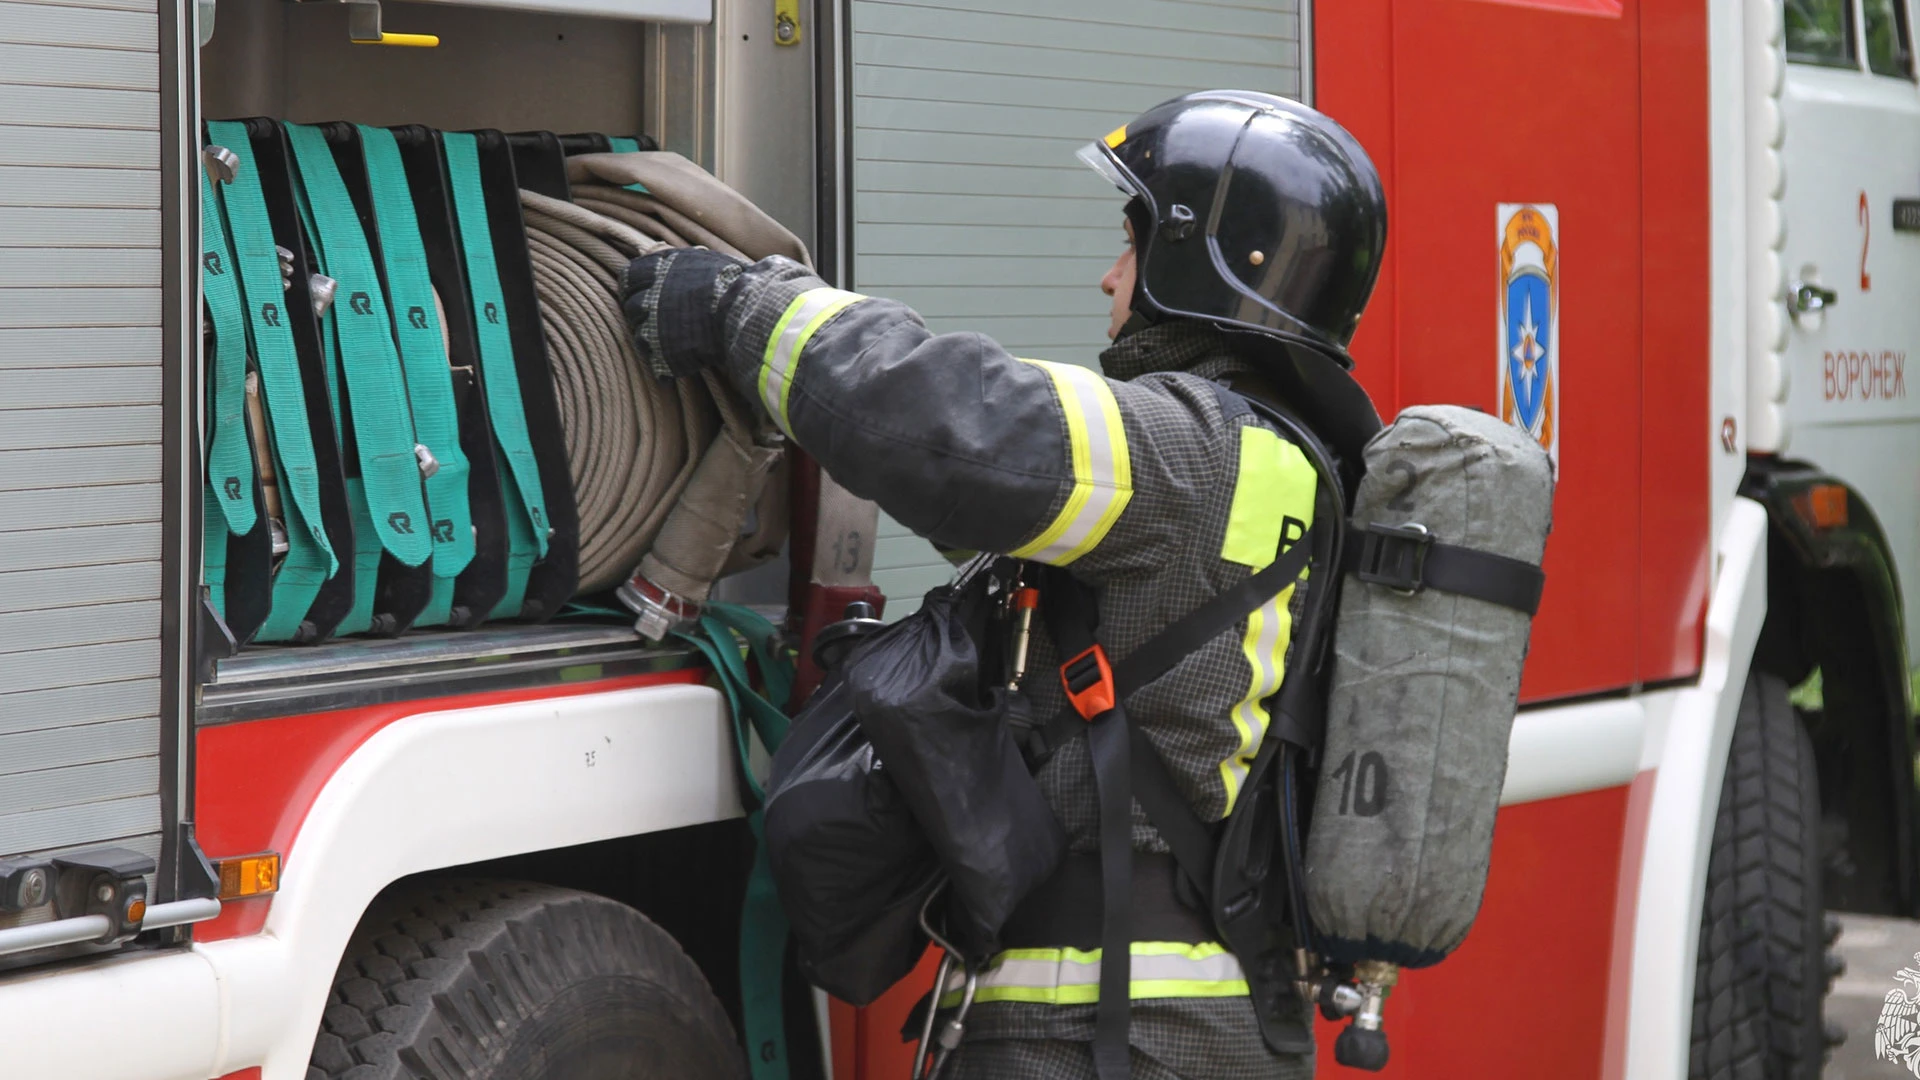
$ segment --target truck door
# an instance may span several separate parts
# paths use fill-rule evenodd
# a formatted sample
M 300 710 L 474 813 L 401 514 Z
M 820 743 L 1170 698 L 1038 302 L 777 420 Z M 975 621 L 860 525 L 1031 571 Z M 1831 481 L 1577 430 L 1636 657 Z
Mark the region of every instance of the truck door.
M 846 4 L 849 31 L 844 122 L 850 137 L 848 288 L 902 300 L 923 314 L 934 331 L 984 331 L 1019 355 L 1097 366 L 1110 305 L 1096 285 L 1124 242 L 1118 193 L 1074 159 L 1077 148 L 1161 101 L 1196 90 L 1229 86 L 1299 97 L 1304 87 L 1300 3 L 1238 7 L 1176 0 L 1137 0 L 1118 8 L 1101 0 L 1064 0 L 1041 6 L 1005 0 L 967 0 L 934 6 L 875 0 Z M 888 597 L 889 618 L 915 610 L 925 590 L 946 580 L 951 570 L 931 546 L 882 516 L 872 578 Z
M 174 853 L 170 827 L 181 768 L 178 626 L 182 483 L 168 473 L 169 453 L 180 444 L 181 311 L 199 308 L 191 283 L 175 264 L 191 231 L 178 190 L 197 179 L 183 151 L 177 64 L 180 3 L 55 6 L 0 0 L 0 438 L 0 858 L 120 848 L 164 866 Z M 0 928 L 52 918 L 51 904 L 14 912 L 0 906 Z M 170 899 L 164 876 L 152 899 Z
M 1920 360 L 1920 88 L 1915 85 L 1909 0 L 1786 0 L 1785 30 L 1788 61 L 1782 102 L 1785 124 L 1783 209 L 1787 228 L 1783 250 L 1790 314 L 1785 351 L 1789 376 L 1784 407 L 1787 456 L 1811 461 L 1849 482 L 1871 505 L 1906 576 L 1904 598 L 1910 640 L 1920 608 L 1920 497 L 1920 390 L 1909 390 L 1906 374 L 1909 350 Z

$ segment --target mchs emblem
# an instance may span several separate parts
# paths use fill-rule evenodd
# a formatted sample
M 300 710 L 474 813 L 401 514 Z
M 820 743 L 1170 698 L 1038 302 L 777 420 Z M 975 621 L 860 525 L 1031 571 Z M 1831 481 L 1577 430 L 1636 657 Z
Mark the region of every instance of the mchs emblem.
M 1499 267 L 1499 336 L 1498 377 L 1501 418 L 1531 433 L 1558 463 L 1559 414 L 1558 212 L 1553 204 L 1499 204 L 1498 209 Z

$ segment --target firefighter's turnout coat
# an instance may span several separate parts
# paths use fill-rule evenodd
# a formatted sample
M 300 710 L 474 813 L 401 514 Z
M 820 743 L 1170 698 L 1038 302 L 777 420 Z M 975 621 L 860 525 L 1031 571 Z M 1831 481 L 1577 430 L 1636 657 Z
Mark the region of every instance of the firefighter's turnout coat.
M 1301 450 L 1248 411 L 1231 409 L 1213 382 L 1248 373 L 1223 332 L 1201 323 L 1171 321 L 1126 335 L 1100 357 L 1108 377 L 1079 366 L 1015 357 L 979 333 L 932 334 L 904 304 L 832 289 L 797 264 L 776 258 L 748 267 L 727 308 L 726 367 L 732 382 L 848 490 L 873 501 L 915 532 L 949 549 L 1002 553 L 1063 567 L 1097 589 L 1101 605 L 1097 637 L 1110 656 L 1124 657 L 1153 633 L 1264 566 L 1313 522 L 1316 474 Z M 1268 702 L 1284 678 L 1305 582 L 1283 593 L 1130 698 L 1127 706 L 1204 822 L 1221 820 L 1232 806 L 1269 724 Z M 1132 948 L 1134 1077 L 1307 1078 L 1311 1060 L 1276 1056 L 1262 1041 L 1239 962 L 1215 941 L 1141 941 Z M 945 1075 L 961 1077 L 1093 1077 L 1088 1041 L 1092 1039 L 1100 953 L 1024 947 L 1002 955 L 983 973 L 964 1048 Z M 1075 739 L 1050 759 L 1037 778 L 1077 852 L 1097 851 L 1097 796 L 1084 739 Z M 1056 650 L 1036 622 L 1029 687 L 1037 716 L 1052 716 L 1064 705 Z M 1136 803 L 1132 831 L 1136 851 L 1167 851 Z

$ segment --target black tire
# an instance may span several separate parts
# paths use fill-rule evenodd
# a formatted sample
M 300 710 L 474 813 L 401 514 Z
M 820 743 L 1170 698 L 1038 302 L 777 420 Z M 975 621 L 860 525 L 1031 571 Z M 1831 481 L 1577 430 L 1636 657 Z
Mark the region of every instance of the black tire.
M 1819 830 L 1821 817 L 1815 761 L 1811 743 L 1790 704 L 1786 685 L 1774 676 L 1755 673 L 1747 683 L 1733 735 L 1712 840 L 1698 951 L 1689 1072 L 1690 1080 L 1818 1080 L 1825 1050 L 1822 1008 L 1827 986 Z
M 505 881 L 426 879 L 397 886 L 375 899 L 352 938 L 337 973 L 308 1070 L 308 1080 L 638 1080 L 663 1077 L 736 1080 L 747 1076 L 745 1062 L 725 1013 L 695 965 L 669 936 L 637 911 L 604 897 L 547 886 Z

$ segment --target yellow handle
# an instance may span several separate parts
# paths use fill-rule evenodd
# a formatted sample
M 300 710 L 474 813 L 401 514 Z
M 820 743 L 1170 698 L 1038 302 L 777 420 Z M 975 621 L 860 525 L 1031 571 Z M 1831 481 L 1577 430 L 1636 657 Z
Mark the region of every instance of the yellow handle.
M 355 44 L 374 44 L 391 46 L 431 48 L 439 46 L 440 40 L 437 35 L 423 34 L 389 33 L 383 32 L 378 41 L 354 40 Z

